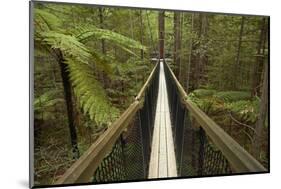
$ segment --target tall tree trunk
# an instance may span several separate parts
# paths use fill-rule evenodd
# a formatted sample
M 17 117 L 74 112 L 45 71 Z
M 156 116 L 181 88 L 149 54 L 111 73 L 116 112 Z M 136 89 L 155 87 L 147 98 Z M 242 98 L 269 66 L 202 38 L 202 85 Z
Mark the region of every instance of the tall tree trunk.
M 236 89 L 237 89 L 237 87 L 239 83 L 238 78 L 240 78 L 240 56 L 242 41 L 244 26 L 245 17 L 243 15 L 241 18 L 241 22 L 239 36 L 237 50 L 236 58 L 235 63 L 234 75 L 233 84 L 233 88 Z
M 104 29 L 104 25 L 103 12 L 103 8 L 99 8 L 99 14 L 100 28 L 103 29 Z M 106 54 L 105 44 L 105 40 L 103 39 L 101 39 L 101 49 L 103 54 Z
M 190 71 L 191 65 L 192 54 L 193 44 L 193 38 L 192 34 L 193 35 L 194 19 L 194 14 L 192 14 L 191 17 L 191 33 L 189 45 L 189 55 L 188 62 L 187 71 L 187 75 L 186 88 L 185 88 L 187 95 L 189 92 L 190 79 L 191 69 Z
M 181 52 L 183 52 L 183 48 L 181 40 L 182 42 L 183 38 L 183 34 L 184 26 L 185 19 L 188 17 L 181 14 L 180 29 L 180 51 L 179 49 L 180 54 L 179 59 L 180 57 L 180 61 L 179 64 L 180 62 L 179 76 L 179 80 L 182 85 L 184 88 L 184 89 L 186 88 L 187 76 L 186 71 L 187 73 L 187 67 L 188 65 L 185 58 L 184 53 Z
M 70 81 L 69 76 L 69 72 L 67 68 L 67 65 L 63 62 L 65 61 L 61 52 L 62 51 L 57 51 L 58 58 L 58 62 L 60 67 L 62 80 L 63 81 L 64 95 L 67 110 L 68 120 L 68 124 L 70 133 L 71 141 L 73 156 L 74 159 L 78 159 L 79 157 L 79 152 L 77 138 L 77 134 L 75 125 L 75 121 L 74 116 L 75 118 L 74 112 L 72 98 L 72 94 Z
M 164 11 L 160 11 L 158 15 L 158 28 L 159 36 L 158 34 L 159 38 L 159 57 L 160 59 L 164 59 L 165 58 L 164 51 L 164 47 L 165 31 L 165 13 Z
M 265 121 L 267 116 L 268 106 L 268 65 L 267 61 L 264 65 L 264 73 L 263 80 L 262 93 L 258 120 L 256 124 L 255 130 L 256 132 L 253 138 L 253 143 L 252 148 L 254 157 L 255 157 L 258 159 L 260 159 L 260 155 L 262 143 L 262 132 L 264 128 Z
M 179 12 L 174 12 L 174 58 L 175 70 L 175 74 L 178 79 L 179 79 L 180 67 L 180 54 L 181 46 L 181 42 L 180 37 L 181 39 L 180 32 L 180 18 L 181 16 Z
M 266 27 L 267 29 L 266 22 L 266 18 L 262 18 L 262 19 L 260 22 L 260 38 L 257 47 L 257 54 L 256 63 L 253 64 L 252 72 L 251 91 L 251 96 L 253 97 L 256 95 L 258 95 L 258 87 L 260 83 L 260 78 L 258 72 L 260 66 L 264 60 L 264 52 L 266 40 L 266 32 L 267 34 Z
M 204 41 L 204 38 L 206 38 L 207 32 L 207 28 L 208 24 L 207 19 L 207 15 L 203 13 L 201 13 L 200 12 L 198 21 L 199 25 L 198 32 L 198 37 L 200 42 L 198 47 L 200 51 L 197 56 L 196 58 L 197 60 L 195 66 L 195 75 L 194 80 L 195 78 L 194 84 L 194 88 L 197 89 L 200 85 L 201 77 L 203 72 L 203 68 L 205 65 L 206 61 L 206 57 L 205 52 L 202 52 L 203 45 Z
M 105 89 L 106 87 L 107 89 L 108 85 L 109 82 L 105 72 L 103 71 L 101 74 L 100 72 L 96 75 L 98 75 L 98 77 L 102 79 Z M 106 28 L 104 26 L 104 17 L 103 12 L 104 14 L 104 9 L 100 7 L 99 10 L 99 16 L 100 28 L 102 29 Z M 105 39 L 101 39 L 101 50 L 103 55 L 106 55 L 106 52 Z
M 144 28 L 142 14 L 142 10 L 140 10 L 140 18 L 139 16 L 140 20 L 140 41 L 143 46 L 144 41 L 143 38 L 144 33 L 143 32 L 143 26 Z M 144 50 L 142 49 L 140 50 L 141 60 L 145 59 L 144 58 Z

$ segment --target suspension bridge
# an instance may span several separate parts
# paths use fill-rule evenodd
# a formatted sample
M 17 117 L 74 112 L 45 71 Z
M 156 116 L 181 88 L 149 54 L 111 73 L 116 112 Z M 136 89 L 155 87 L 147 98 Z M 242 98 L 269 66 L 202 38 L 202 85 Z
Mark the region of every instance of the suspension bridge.
M 164 59 L 158 59 L 158 61 L 135 99 L 123 113 L 60 178 L 55 184 L 92 183 L 98 183 L 128 181 L 152 179 L 158 178 L 187 177 L 215 175 L 223 175 L 233 173 L 268 172 L 265 168 L 218 125 L 209 117 L 187 98 L 185 91 Z

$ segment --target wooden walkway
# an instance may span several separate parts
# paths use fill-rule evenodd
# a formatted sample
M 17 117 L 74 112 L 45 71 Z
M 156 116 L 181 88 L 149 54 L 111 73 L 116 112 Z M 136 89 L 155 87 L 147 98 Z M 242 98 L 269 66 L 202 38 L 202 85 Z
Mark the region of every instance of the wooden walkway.
M 149 178 L 158 178 L 173 177 L 177 177 L 177 169 L 175 155 L 171 124 L 168 102 L 166 83 L 164 72 L 163 63 L 164 62 L 160 62 L 160 68 L 159 89 L 157 101 L 156 112 L 152 142 L 152 146 L 150 159 L 149 170 Z

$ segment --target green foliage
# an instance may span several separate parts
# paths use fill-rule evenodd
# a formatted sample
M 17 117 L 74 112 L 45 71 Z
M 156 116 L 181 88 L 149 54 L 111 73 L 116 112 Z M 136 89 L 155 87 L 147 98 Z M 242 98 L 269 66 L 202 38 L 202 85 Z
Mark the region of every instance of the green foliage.
M 211 96 L 217 91 L 210 89 L 197 89 L 192 92 L 195 96 L 200 98 L 203 97 Z
M 139 42 L 125 36 L 109 30 L 104 29 L 100 29 L 92 26 L 82 27 L 80 25 L 80 27 L 74 30 L 73 33 L 76 34 L 76 37 L 79 41 L 84 42 L 88 41 L 92 39 L 104 39 L 113 43 L 118 46 L 122 49 L 136 56 L 139 56 L 132 51 L 128 48 L 137 49 L 141 49 L 146 50 L 146 48 Z
M 206 113 L 210 115 L 224 115 L 223 112 L 225 113 L 229 112 L 233 114 L 239 121 L 253 124 L 257 120 L 259 108 L 259 99 L 249 99 L 251 98 L 249 93 L 244 91 L 224 91 L 216 92 L 215 90 L 203 89 L 194 90 L 194 91 L 188 95 L 188 99 L 192 101 L 201 109 Z
M 41 9 L 35 8 L 35 13 L 34 17 L 35 25 L 35 31 L 43 32 L 44 31 L 54 30 L 60 27 L 62 24 L 61 20 L 59 19 L 54 15 L 45 10 Z
M 105 91 L 99 82 L 95 78 L 95 73 L 92 66 L 89 62 L 92 57 L 92 55 L 89 51 L 85 45 L 78 41 L 75 37 L 51 31 L 52 32 L 47 32 L 42 35 L 44 38 L 43 42 L 49 45 L 54 49 L 58 49 L 63 52 L 65 58 L 65 62 L 68 67 L 71 81 L 74 88 L 75 93 L 79 100 L 80 104 L 84 111 L 84 113 L 88 113 L 91 119 L 95 121 L 99 125 L 106 125 L 113 121 L 119 114 L 119 111 L 109 102 Z M 97 60 L 97 56 L 94 58 Z
M 141 49 L 145 50 L 146 48 L 139 42 L 120 34 L 109 30 L 97 28 L 92 26 L 83 27 L 79 26 L 76 30 L 76 31 L 74 32 L 78 34 L 76 36 L 78 40 L 83 42 L 88 41 L 92 39 L 105 39 L 117 45 L 119 45 L 123 47 L 139 49 Z
M 67 62 L 70 73 L 70 78 L 74 87 L 75 94 L 76 94 L 82 107 L 84 112 L 89 114 L 91 119 L 95 121 L 99 125 L 108 124 L 118 117 L 120 111 L 112 105 L 109 101 L 105 91 L 101 85 L 96 79 L 93 70 L 89 65 L 85 64 L 79 64 L 69 59 Z
M 54 49 L 58 49 L 67 57 L 83 63 L 88 64 L 89 61 L 91 57 L 91 54 L 85 45 L 78 41 L 75 37 L 52 31 L 48 32 L 46 32 L 42 33 L 43 41 L 42 40 L 43 43 L 48 45 L 52 48 Z
M 112 31 L 103 29 L 100 29 L 93 26 L 82 26 L 80 25 L 76 28 L 70 31 L 57 28 L 62 24 L 57 17 L 46 11 L 40 9 L 36 9 L 35 20 L 42 29 L 38 31 L 38 36 L 37 41 L 47 49 L 50 48 L 55 50 L 54 53 L 56 54 L 60 52 L 62 53 L 64 61 L 68 66 L 70 78 L 76 95 L 77 96 L 84 113 L 88 113 L 91 119 L 96 122 L 97 125 L 108 125 L 117 118 L 119 114 L 119 110 L 113 106 L 107 96 L 106 91 L 95 77 L 96 69 L 99 71 L 105 71 L 106 74 L 112 73 L 112 67 L 111 63 L 115 61 L 114 59 L 110 57 L 95 51 L 90 51 L 86 43 L 91 40 L 96 40 L 105 39 L 113 43 L 128 52 L 134 54 L 130 49 L 130 48 L 146 50 L 139 42 Z
M 231 102 L 241 100 L 247 100 L 251 98 L 251 96 L 250 92 L 240 91 L 222 91 L 217 93 L 213 96 L 216 98 L 222 100 L 226 102 Z
M 228 103 L 225 104 L 226 109 L 235 115 L 238 119 L 243 121 L 246 122 L 255 123 L 258 117 L 259 105 L 259 101 L 257 100 L 249 101 L 251 100 L 241 100 L 239 101 Z
M 62 98 L 57 98 L 58 91 L 54 90 L 50 90 L 52 91 L 48 91 L 37 97 L 35 97 L 33 104 L 34 110 L 34 114 L 35 118 L 40 119 L 46 120 L 48 119 L 52 119 L 54 116 L 49 110 L 53 108 L 55 105 L 60 103 L 64 101 L 63 100 Z

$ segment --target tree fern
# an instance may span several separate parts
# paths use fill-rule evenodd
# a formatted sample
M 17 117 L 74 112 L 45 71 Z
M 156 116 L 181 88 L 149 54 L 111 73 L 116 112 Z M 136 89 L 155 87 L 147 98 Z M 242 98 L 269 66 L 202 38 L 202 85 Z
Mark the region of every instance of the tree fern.
M 95 76 L 95 70 L 104 71 L 108 73 L 112 71 L 108 63 L 108 62 L 113 60 L 109 57 L 97 52 L 89 50 L 86 45 L 88 40 L 96 40 L 105 39 L 112 42 L 121 48 L 132 54 L 134 54 L 129 48 L 140 49 L 146 49 L 139 42 L 117 33 L 111 31 L 90 26 L 82 27 L 77 27 L 80 28 L 67 31 L 60 28 L 61 24 L 58 18 L 47 11 L 36 9 L 35 22 L 38 23 L 35 27 L 39 28 L 36 39 L 38 43 L 44 46 L 48 49 L 56 49 L 62 52 L 63 58 L 68 67 L 70 79 L 76 95 L 84 112 L 89 114 L 90 118 L 99 125 L 108 124 L 114 120 L 119 114 L 119 110 L 113 106 L 108 99 L 106 92 L 97 80 Z

